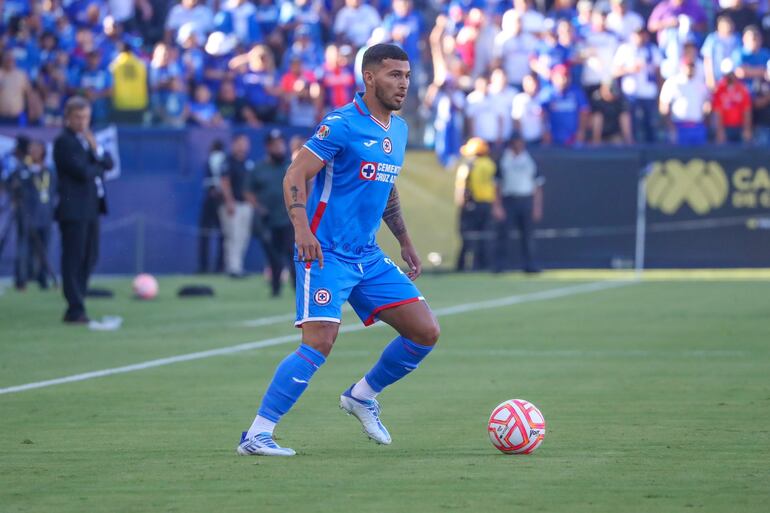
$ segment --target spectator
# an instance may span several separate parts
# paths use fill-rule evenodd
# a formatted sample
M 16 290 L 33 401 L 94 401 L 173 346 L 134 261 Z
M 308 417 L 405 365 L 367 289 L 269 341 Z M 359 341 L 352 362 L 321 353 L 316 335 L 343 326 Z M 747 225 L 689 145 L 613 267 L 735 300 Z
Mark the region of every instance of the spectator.
M 213 32 L 208 38 L 205 47 L 203 79 L 207 86 L 213 91 L 218 91 L 221 81 L 235 77 L 234 73 L 229 64 L 233 57 L 232 53 L 237 45 L 237 39 L 233 36 L 228 36 L 221 32 Z
M 30 98 L 32 92 L 28 76 L 21 70 L 16 67 L 16 62 L 13 54 L 11 50 L 6 50 L 1 53 L 0 72 L 0 124 L 5 125 L 21 125 L 26 123 L 25 110 L 26 101 Z
M 621 89 L 628 102 L 633 126 L 633 132 L 637 140 L 649 143 L 655 142 L 657 138 L 656 131 L 656 123 L 658 108 L 657 104 L 659 89 L 658 85 L 661 60 L 661 56 L 657 47 L 649 41 L 649 34 L 643 26 L 632 34 L 628 42 L 621 45 L 614 56 L 613 67 L 613 76 L 620 79 Z
M 59 51 L 58 46 L 58 40 L 55 34 L 51 32 L 46 32 L 40 36 L 40 50 L 39 57 L 41 66 L 51 62 L 55 61 L 57 52 Z
M 504 30 L 499 33 L 495 39 L 495 66 L 503 67 L 510 85 L 520 89 L 525 76 L 530 72 L 530 60 L 534 54 L 539 41 L 531 34 L 522 31 L 521 18 L 515 11 L 509 18 L 508 33 Z
M 374 29 L 381 25 L 382 21 L 379 14 L 375 8 L 368 4 L 362 3 L 362 0 L 345 0 L 345 6 L 338 11 L 334 21 L 333 31 L 339 41 L 349 43 L 355 47 L 359 48 L 365 45 L 371 36 Z
M 502 218 L 502 208 L 499 203 L 495 181 L 497 166 L 489 156 L 489 147 L 482 138 L 473 137 L 460 149 L 464 159 L 458 168 L 455 184 L 455 201 L 460 209 L 460 228 L 462 243 L 456 267 L 457 271 L 464 271 L 467 266 L 467 256 L 472 256 L 471 269 L 476 272 L 490 268 L 492 255 L 490 244 L 490 232 L 493 220 Z
M 760 88 L 761 82 L 765 79 L 768 62 L 770 59 L 770 50 L 762 47 L 762 38 L 761 33 L 756 26 L 751 26 L 744 29 L 742 40 L 743 46 L 734 51 L 732 60 L 735 66 L 735 75 L 744 82 L 752 93 L 756 91 Z
M 321 81 L 323 87 L 326 106 L 331 109 L 337 109 L 349 103 L 355 91 L 355 76 L 350 68 L 349 61 L 350 46 L 344 45 L 340 48 L 332 44 L 326 47 L 325 56 L 325 62 L 323 66 L 323 73 Z
M 137 0 L 133 1 L 117 0 L 108 0 L 107 5 L 108 11 L 114 22 L 122 27 L 126 30 L 132 32 L 136 30 L 137 26 L 137 20 L 141 20 L 144 23 L 148 22 L 152 16 L 153 8 L 151 3 L 147 0 Z
M 561 19 L 556 25 L 556 40 L 550 31 L 544 33 L 544 40 L 537 50 L 537 58 L 531 62 L 531 68 L 537 72 L 545 83 L 549 81 L 551 70 L 557 65 L 564 65 L 568 67 L 572 83 L 581 84 L 584 66 L 583 59 L 584 50 L 582 42 L 577 41 L 572 23 Z
M 281 76 L 280 86 L 283 97 L 287 101 L 294 92 L 294 85 L 297 80 L 303 80 L 308 83 L 312 83 L 317 82 L 315 74 L 310 70 L 303 66 L 303 63 L 299 56 L 293 56 L 290 60 L 286 72 Z
M 174 126 L 180 126 L 184 125 L 188 114 L 186 94 L 182 69 L 175 57 L 176 48 L 161 42 L 156 45 L 151 62 L 150 73 L 150 82 L 153 112 L 156 118 L 163 123 Z
M 502 151 L 502 144 L 509 139 L 513 133 L 513 120 L 511 115 L 513 102 L 516 92 L 514 88 L 508 85 L 508 81 L 504 71 L 500 68 L 496 68 L 491 72 L 488 90 L 488 93 L 492 100 L 492 105 L 502 121 L 500 140 L 499 145 L 494 147 L 492 151 L 492 155 L 499 156 L 499 152 Z
M 555 0 L 547 15 L 547 19 L 550 20 L 554 24 L 559 21 L 564 20 L 571 23 L 578 15 L 575 5 L 575 0 Z
M 573 21 L 578 38 L 581 39 L 590 31 L 592 15 L 594 8 L 592 0 L 578 0 L 577 5 L 577 16 Z
M 182 51 L 181 56 L 181 63 L 182 71 L 185 82 L 190 83 L 198 83 L 203 82 L 206 57 L 205 53 L 201 48 L 199 44 L 199 37 L 197 33 L 189 28 L 188 24 L 179 29 L 177 39 Z
M 424 23 L 422 18 L 419 13 L 414 10 L 412 0 L 393 0 L 392 7 L 392 12 L 385 17 L 383 24 L 388 40 L 400 46 L 407 53 L 411 66 L 413 70 L 420 70 L 422 66 L 422 62 L 421 53 L 419 45 L 424 31 Z M 417 78 L 418 73 L 413 73 L 413 82 L 417 85 L 415 78 Z
M 530 0 L 513 0 L 513 8 L 506 11 L 503 16 L 502 21 L 502 30 L 509 33 L 512 22 L 511 18 L 518 15 L 523 31 L 533 35 L 537 35 L 544 31 L 544 27 L 545 17 L 536 10 L 532 8 Z
M 579 145 L 584 142 L 589 116 L 589 109 L 588 102 L 582 89 L 570 83 L 569 73 L 567 67 L 563 65 L 558 65 L 551 71 L 552 85 L 543 94 L 543 114 L 546 128 L 543 135 L 543 143 L 567 146 Z
M 235 278 L 245 277 L 243 262 L 250 238 L 252 218 L 252 207 L 246 200 L 245 194 L 247 177 L 255 167 L 254 161 L 249 158 L 250 144 L 248 137 L 241 133 L 233 139 L 231 146 L 231 154 L 227 157 L 220 181 L 223 199 L 223 204 L 218 211 L 224 239 L 226 270 L 230 277 Z
M 195 86 L 193 100 L 189 107 L 189 122 L 195 126 L 206 127 L 217 127 L 223 125 L 223 119 L 211 98 L 211 93 L 208 87 L 204 84 L 199 84 Z
M 718 14 L 721 16 L 725 16 L 731 20 L 734 28 L 737 33 L 743 33 L 746 28 L 750 26 L 757 26 L 761 23 L 759 17 L 755 8 L 751 7 L 744 2 L 744 0 L 730 0 L 731 5 L 727 7 Z
M 481 52 L 477 52 L 481 44 L 481 40 L 482 29 L 484 22 L 484 15 L 481 9 L 474 8 L 470 10 L 468 14 L 465 18 L 464 24 L 457 34 L 454 40 L 455 44 L 454 50 L 463 62 L 465 69 L 469 70 L 472 77 L 477 77 L 481 75 L 478 71 L 483 67 L 477 64 L 483 59 Z
M 631 128 L 631 121 L 627 102 L 613 82 L 605 82 L 593 94 L 592 103 L 596 106 L 591 115 L 592 137 L 592 142 L 597 145 L 603 143 L 619 143 L 632 144 L 633 140 Z
M 628 41 L 632 33 L 634 33 L 645 26 L 644 19 L 637 13 L 629 9 L 629 0 L 610 0 L 611 10 L 606 19 L 607 30 L 615 34 L 621 42 Z
M 543 112 L 540 97 L 541 92 L 538 78 L 536 74 L 530 73 L 524 77 L 522 86 L 524 90 L 515 96 L 512 103 L 512 110 L 511 114 L 514 125 L 514 133 L 518 134 L 525 142 L 528 146 L 539 146 L 542 142 L 544 133 Z
M 717 19 L 717 29 L 708 35 L 705 40 L 701 49 L 701 54 L 703 58 L 706 83 L 711 91 L 716 87 L 716 83 L 722 78 L 721 69 L 721 63 L 726 59 L 731 58 L 736 49 L 740 47 L 740 39 L 735 33 L 733 21 L 728 16 L 720 15 Z
M 534 243 L 534 224 L 542 219 L 543 198 L 542 188 L 545 179 L 539 173 L 535 162 L 527 150 L 524 140 L 515 134 L 503 152 L 499 165 L 498 200 L 502 207 L 503 215 L 498 226 L 494 270 L 500 272 L 508 269 L 511 255 L 511 232 L 514 228 L 519 232 L 521 243 L 521 256 L 523 270 L 528 273 L 536 273 L 540 270 L 535 258 Z
M 149 95 L 147 79 L 148 74 L 146 64 L 134 54 L 128 45 L 124 45 L 121 51 L 109 66 L 112 74 L 113 94 L 112 100 L 113 112 L 113 118 L 116 122 L 135 124 L 141 122 L 145 111 L 149 105 Z
M 88 54 L 85 68 L 80 74 L 78 85 L 78 93 L 90 101 L 92 108 L 92 123 L 95 125 L 102 125 L 107 123 L 110 117 L 112 90 L 112 76 L 109 70 L 103 63 L 100 53 L 95 50 Z
M 673 127 L 673 142 L 683 146 L 692 146 L 705 144 L 707 140 L 707 131 L 705 121 L 705 117 L 711 110 L 709 93 L 704 81 L 696 76 L 696 64 L 691 60 L 682 62 L 680 72 L 665 81 L 662 87 L 659 100 L 661 114 L 669 119 Z
M 233 81 L 229 79 L 221 83 L 217 97 L 216 104 L 219 113 L 223 120 L 229 124 L 245 124 L 252 127 L 259 127 L 261 124 L 254 111 L 245 100 L 237 95 L 235 85 Z
M 233 34 L 241 44 L 249 46 L 263 41 L 263 36 L 261 28 L 256 15 L 258 11 L 257 7 L 249 0 L 226 0 L 219 11 L 214 18 L 213 23 L 216 31 L 221 31 L 226 34 Z
M 288 121 L 290 125 L 299 127 L 312 128 L 320 121 L 321 106 L 322 102 L 320 85 L 316 82 L 309 82 L 303 79 L 295 80 L 293 87 L 294 94 L 290 96 L 288 107 Z
M 443 84 L 434 83 L 428 88 L 424 101 L 426 106 L 432 109 L 434 113 L 434 149 L 440 164 L 446 169 L 453 168 L 459 155 L 459 150 L 461 146 L 463 127 L 463 115 L 465 96 L 457 87 L 454 77 L 447 77 Z
M 213 15 L 211 10 L 207 6 L 200 3 L 199 0 L 181 0 L 180 3 L 171 8 L 168 14 L 165 25 L 166 31 L 166 41 L 169 42 L 175 40 L 177 31 L 184 25 L 188 23 L 191 24 L 191 29 L 197 33 L 201 41 L 204 39 L 213 26 Z
M 734 143 L 749 142 L 753 139 L 752 126 L 752 107 L 751 96 L 746 86 L 739 80 L 735 76 L 732 62 L 728 59 L 724 59 L 722 66 L 723 78 L 719 81 L 713 94 L 713 109 L 716 130 L 715 135 L 716 142 L 720 144 L 727 142 Z
M 237 70 L 245 68 L 245 72 L 238 77 L 243 92 L 243 96 L 254 111 L 261 122 L 270 122 L 274 121 L 278 112 L 280 93 L 280 86 L 277 79 L 273 56 L 268 47 L 264 45 L 256 45 L 246 54 L 233 58 L 230 63 L 232 69 Z
M 257 23 L 264 40 L 268 40 L 278 33 L 277 31 L 280 18 L 280 9 L 274 0 L 257 0 L 257 8 L 254 15 L 254 19 Z M 282 39 L 282 34 L 278 36 Z
M 317 45 L 323 44 L 323 33 L 328 32 L 331 26 L 331 21 L 324 4 L 323 0 L 287 0 L 281 3 L 279 19 L 279 23 L 285 35 L 285 39 L 291 42 L 293 35 L 293 31 L 300 25 L 305 25 L 311 28 L 311 34 L 312 38 Z
M 221 140 L 215 140 L 210 149 L 205 170 L 203 184 L 204 191 L 199 220 L 199 240 L 198 273 L 207 273 L 210 269 L 209 264 L 210 240 L 215 237 L 217 248 L 214 272 L 222 272 L 224 267 L 223 262 L 224 249 L 222 232 L 218 213 L 222 203 L 221 178 L 227 157 Z
M 507 117 L 510 111 L 503 113 L 497 105 L 498 99 L 490 92 L 488 78 L 480 77 L 475 80 L 475 89 L 467 95 L 465 105 L 466 125 L 468 133 L 473 137 L 483 140 L 487 148 L 501 145 L 503 138 L 503 129 L 504 121 L 503 116 Z
M 591 29 L 586 35 L 581 54 L 585 64 L 583 69 L 582 82 L 586 95 L 590 99 L 594 98 L 593 93 L 599 88 L 600 84 L 612 79 L 612 63 L 618 44 L 618 37 L 606 29 L 606 16 L 600 9 L 594 9 L 591 20 Z
M 294 34 L 295 38 L 293 44 L 284 52 L 282 69 L 284 70 L 288 68 L 290 61 L 294 58 L 299 58 L 304 66 L 306 68 L 314 72 L 320 68 L 322 64 L 322 50 L 312 41 L 310 28 L 304 25 L 299 25 Z
M 752 115 L 755 125 L 754 131 L 755 135 L 755 142 L 766 147 L 770 145 L 770 65 L 766 77 L 760 84 L 759 90 L 754 95 L 753 111 Z
M 667 41 L 672 35 L 670 31 L 672 28 L 681 40 L 693 32 L 705 33 L 707 22 L 706 15 L 702 7 L 694 0 L 662 0 L 653 10 L 648 21 L 648 30 L 652 33 L 657 35 L 659 46 L 664 47 Z

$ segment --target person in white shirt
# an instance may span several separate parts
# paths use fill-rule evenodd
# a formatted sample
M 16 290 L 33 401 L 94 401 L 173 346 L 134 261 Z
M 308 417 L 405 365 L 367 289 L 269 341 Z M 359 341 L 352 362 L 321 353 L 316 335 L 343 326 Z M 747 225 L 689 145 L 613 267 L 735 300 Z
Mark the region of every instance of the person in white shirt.
M 520 89 L 524 78 L 530 71 L 530 59 L 538 46 L 538 41 L 531 33 L 523 32 L 520 15 L 516 11 L 509 19 L 510 23 L 509 32 L 501 31 L 495 38 L 494 56 L 496 64 L 504 69 L 510 85 Z
M 659 88 L 658 83 L 662 58 L 661 52 L 650 40 L 649 34 L 643 26 L 632 33 L 628 42 L 621 44 L 614 56 L 612 69 L 614 78 L 620 78 L 621 90 L 628 101 L 635 136 L 636 140 L 650 143 L 655 142 L 657 129 L 658 107 L 657 103 Z
M 545 21 L 545 17 L 537 11 L 531 7 L 531 0 L 513 0 L 513 8 L 506 11 L 503 16 L 502 21 L 502 29 L 504 32 L 509 31 L 513 23 L 512 16 L 519 16 L 523 31 L 534 35 L 538 35 L 544 31 Z
M 213 13 L 208 7 L 197 0 L 181 0 L 180 3 L 171 8 L 166 20 L 166 28 L 168 40 L 175 40 L 177 30 L 182 26 L 189 23 L 192 29 L 198 36 L 198 41 L 204 41 L 212 27 L 213 23 Z
M 334 34 L 358 48 L 363 47 L 367 42 L 371 36 L 374 29 L 380 26 L 382 22 L 380 15 L 375 8 L 368 4 L 362 3 L 362 0 L 345 0 L 345 7 L 339 10 L 335 19 L 333 28 Z
M 517 91 L 512 87 L 508 85 L 508 81 L 505 72 L 500 68 L 496 68 L 491 72 L 488 90 L 488 94 L 492 100 L 492 106 L 502 120 L 500 135 L 500 139 L 504 141 L 509 139 L 513 133 L 513 120 L 511 115 L 513 100 Z M 503 147 L 494 147 L 492 153 L 498 156 Z
M 504 213 L 504 218 L 499 221 L 498 241 L 494 271 L 501 272 L 508 269 L 511 256 L 511 233 L 513 229 L 518 230 L 521 242 L 521 258 L 523 270 L 528 273 L 540 272 L 535 260 L 534 247 L 534 224 L 541 220 L 543 204 L 542 186 L 545 180 L 539 173 L 535 162 L 527 151 L 524 140 L 516 133 L 503 152 L 498 168 L 499 175 L 498 192 Z
M 628 41 L 632 33 L 633 33 L 646 26 L 644 20 L 638 13 L 628 9 L 628 0 L 610 0 L 611 10 L 607 16 L 606 23 L 607 29 L 611 32 L 615 33 L 621 41 Z
M 504 121 L 504 116 L 496 105 L 498 101 L 494 96 L 490 95 L 488 80 L 484 77 L 478 77 L 475 82 L 475 88 L 467 95 L 465 111 L 466 119 L 466 126 L 471 137 L 478 137 L 484 140 L 488 145 L 497 147 L 501 146 Z
M 523 92 L 517 94 L 514 98 L 512 104 L 511 115 L 514 125 L 514 132 L 519 133 L 528 146 L 538 145 L 541 143 L 544 131 L 543 118 L 543 109 L 538 98 L 540 92 L 539 79 L 536 73 L 532 72 L 525 76 L 522 84 Z
M 711 111 L 710 94 L 703 78 L 696 74 L 696 65 L 694 61 L 688 60 L 683 62 L 679 73 L 666 80 L 662 86 L 659 101 L 660 114 L 669 118 L 674 128 L 674 142 L 682 146 L 704 145 L 707 140 L 706 117 Z
M 594 91 L 598 89 L 601 83 L 606 82 L 612 78 L 612 62 L 618 43 L 617 36 L 606 29 L 606 18 L 604 12 L 599 9 L 593 9 L 591 21 L 591 29 L 585 36 L 582 54 L 585 63 L 583 67 L 582 84 L 587 97 L 591 98 Z

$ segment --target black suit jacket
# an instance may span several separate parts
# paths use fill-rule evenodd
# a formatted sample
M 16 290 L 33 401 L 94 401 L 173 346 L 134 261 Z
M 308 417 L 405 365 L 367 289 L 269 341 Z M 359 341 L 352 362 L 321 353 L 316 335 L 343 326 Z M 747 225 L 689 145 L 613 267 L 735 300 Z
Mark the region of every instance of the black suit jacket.
M 106 195 L 99 199 L 95 178 L 103 178 L 104 171 L 112 168 L 114 164 L 111 156 L 106 151 L 100 159 L 93 150 L 85 148 L 74 132 L 66 127 L 55 140 L 53 152 L 54 161 L 58 177 L 58 191 L 59 203 L 56 210 L 56 218 L 60 221 L 89 221 L 98 218 L 99 214 L 106 214 Z

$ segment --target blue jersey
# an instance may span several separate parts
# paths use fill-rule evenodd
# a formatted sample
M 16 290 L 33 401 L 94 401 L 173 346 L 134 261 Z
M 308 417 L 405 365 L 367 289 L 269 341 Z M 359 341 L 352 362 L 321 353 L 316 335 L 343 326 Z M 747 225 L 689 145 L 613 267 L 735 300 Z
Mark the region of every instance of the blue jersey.
M 390 124 L 383 125 L 371 115 L 362 98 L 359 92 L 352 102 L 324 117 L 314 136 L 303 145 L 326 164 L 316 177 L 307 205 L 310 226 L 324 252 L 331 252 L 339 258 L 350 261 L 360 261 L 377 251 L 376 234 L 392 188 L 403 164 L 408 131 L 406 121 L 395 115 L 391 115 Z

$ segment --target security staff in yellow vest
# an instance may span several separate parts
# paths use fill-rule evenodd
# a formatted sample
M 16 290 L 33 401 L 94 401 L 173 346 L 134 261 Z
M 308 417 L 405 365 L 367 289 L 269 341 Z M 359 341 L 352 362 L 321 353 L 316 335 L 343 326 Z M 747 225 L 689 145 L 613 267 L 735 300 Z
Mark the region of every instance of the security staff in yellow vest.
M 504 215 L 498 198 L 496 180 L 497 166 L 489 155 L 489 145 L 480 137 L 472 137 L 461 149 L 462 161 L 458 168 L 455 184 L 455 201 L 460 209 L 460 231 L 462 243 L 456 266 L 458 271 L 466 270 L 468 256 L 472 258 L 471 269 L 477 271 L 489 269 L 492 263 L 491 258 L 492 228 L 494 219 L 502 219 Z
M 110 65 L 113 81 L 113 120 L 119 123 L 128 123 L 137 124 L 142 122 L 144 114 L 148 107 L 149 103 L 147 65 L 133 53 L 129 45 L 125 44 L 123 48 Z

